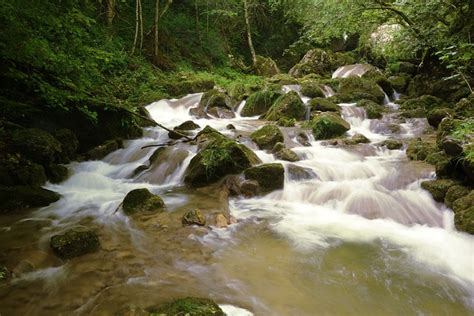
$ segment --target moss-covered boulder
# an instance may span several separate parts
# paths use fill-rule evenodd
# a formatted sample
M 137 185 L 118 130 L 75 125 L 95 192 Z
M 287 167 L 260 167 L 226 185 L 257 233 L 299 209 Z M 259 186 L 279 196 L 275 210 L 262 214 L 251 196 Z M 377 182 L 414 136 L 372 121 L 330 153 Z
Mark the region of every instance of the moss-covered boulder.
M 436 174 L 438 178 L 447 178 L 455 176 L 456 166 L 455 160 L 444 152 L 435 150 L 427 155 L 425 161 L 430 164 L 435 165 Z
M 454 201 L 453 206 L 455 225 L 457 229 L 474 235 L 474 189 L 469 194 L 462 197 Z
M 275 84 L 286 85 L 298 84 L 298 80 L 290 75 L 288 74 L 277 74 L 268 79 L 268 82 Z
M 363 74 L 362 77 L 363 78 L 370 80 L 374 82 L 379 86 L 381 87 L 384 92 L 388 95 L 392 95 L 394 92 L 394 90 L 391 83 L 383 73 L 378 69 L 372 69 Z
M 446 179 L 436 179 L 438 180 L 433 180 L 425 181 L 421 183 L 421 187 L 426 190 L 430 192 L 433 197 L 434 200 L 438 202 L 444 202 L 445 197 L 447 192 L 449 188 L 459 183 L 456 183 L 458 182 L 452 180 Z
M 189 297 L 179 299 L 153 307 L 149 308 L 148 310 L 152 315 L 175 316 L 181 315 L 186 316 L 186 315 L 193 316 L 225 316 L 225 314 L 219 306 L 213 301 L 208 299 L 203 298 Z
M 284 127 L 293 127 L 295 126 L 297 122 L 296 119 L 292 118 L 282 117 L 275 123 L 279 126 Z
M 327 76 L 334 68 L 334 62 L 332 54 L 321 49 L 312 49 L 305 54 L 298 64 L 291 68 L 289 72 L 290 75 L 296 78 L 301 78 L 309 74 L 318 74 L 323 76 Z
M 305 117 L 307 111 L 306 107 L 299 96 L 295 91 L 292 91 L 278 98 L 265 115 L 265 119 L 273 121 L 276 121 L 282 117 L 293 118 L 297 120 L 303 120 Z
M 264 89 L 259 91 L 252 93 L 247 100 L 241 112 L 241 116 L 247 117 L 252 116 L 261 115 L 265 113 L 270 109 L 277 99 L 283 95 L 283 93 L 279 91 L 271 89 Z
M 232 104 L 230 98 L 223 92 L 216 89 L 211 89 L 203 94 L 200 101 L 199 106 L 199 107 L 204 109 L 207 110 L 208 108 L 217 107 L 232 109 Z
M 276 190 L 282 189 L 284 186 L 284 168 L 282 164 L 278 163 L 272 163 L 268 164 L 264 164 L 254 167 L 245 170 L 244 172 L 246 179 L 254 180 L 258 182 L 262 192 L 270 192 Z
M 292 150 L 285 147 L 284 143 L 279 142 L 273 147 L 272 152 L 276 158 L 282 160 L 286 161 L 295 162 L 300 160 L 297 154 L 293 151 Z
M 61 143 L 61 152 L 58 157 L 60 158 L 58 162 L 63 163 L 67 163 L 75 158 L 77 151 L 79 147 L 79 142 L 75 134 L 69 129 L 59 129 L 54 133 L 54 137 Z
M 69 174 L 69 171 L 67 167 L 63 165 L 58 165 L 54 164 L 49 166 L 46 169 L 46 171 L 48 178 L 51 183 L 58 183 L 62 182 L 66 180 Z
M 51 249 L 53 250 L 54 254 L 63 259 L 70 259 L 76 257 L 81 256 L 85 254 L 95 252 L 99 250 L 100 246 L 100 242 L 98 236 L 92 231 L 82 227 L 78 227 L 69 230 L 62 234 L 52 236 L 50 243 Z
M 445 203 L 447 207 L 452 208 L 455 201 L 469 194 L 471 190 L 467 187 L 462 185 L 454 185 L 450 187 L 446 193 L 444 200 L 444 204 Z
M 5 159 L 0 161 L 0 185 L 10 186 L 15 185 L 43 185 L 46 181 L 46 176 L 44 168 L 40 165 L 24 159 L 19 159 L 15 156 L 10 156 Z
M 309 103 L 309 107 L 311 108 L 311 111 L 332 112 L 340 112 L 341 110 L 340 106 L 339 106 L 335 103 L 325 98 L 313 98 L 315 99 L 311 99 Z
M 462 99 L 457 102 L 454 108 L 455 114 L 457 118 L 463 118 L 474 117 L 474 94 L 470 94 L 467 98 Z
M 177 126 L 173 128 L 173 131 L 168 133 L 169 138 L 174 139 L 179 139 L 183 137 L 182 135 L 190 136 L 193 133 L 189 132 L 200 128 L 200 126 L 192 121 L 188 120 Z
M 434 152 L 436 152 L 436 146 L 433 144 L 425 142 L 418 138 L 413 140 L 409 142 L 406 152 L 407 157 L 411 160 L 421 161 L 425 160 L 428 156 L 430 154 Z
M 345 133 L 350 129 L 350 124 L 338 115 L 334 113 L 326 112 L 328 113 L 323 113 L 312 118 L 312 120 L 306 123 L 305 126 L 311 128 L 313 134 L 316 140 L 330 139 L 331 138 L 341 136 Z
M 436 142 L 439 147 L 442 147 L 442 143 L 445 138 L 452 135 L 456 130 L 459 130 L 462 125 L 463 121 L 464 120 L 455 119 L 448 117 L 446 117 L 446 118 L 442 120 L 438 126 L 437 133 Z
M 392 76 L 388 78 L 388 80 L 392 86 L 394 90 L 400 93 L 404 93 L 406 90 L 408 83 L 406 76 L 399 75 L 397 76 Z
M 202 79 L 198 78 L 188 79 L 185 76 L 182 80 L 175 82 L 171 82 L 167 84 L 166 89 L 170 94 L 171 96 L 178 97 L 188 94 L 192 93 L 196 93 L 209 90 L 213 88 L 215 84 L 214 80 L 208 79 Z
M 49 133 L 40 129 L 33 128 L 29 129 L 22 129 L 15 131 L 12 135 L 12 141 L 17 151 L 24 157 L 30 159 L 35 162 L 46 165 L 54 162 L 62 151 L 61 143 L 57 140 Z
M 257 55 L 256 62 L 254 66 L 255 73 L 261 76 L 270 77 L 274 76 L 280 72 L 276 63 L 272 58 Z
M 36 186 L 0 186 L 0 213 L 19 209 L 23 209 L 46 206 L 59 200 L 60 195 L 55 192 Z
M 382 118 L 385 108 L 371 100 L 364 99 L 357 102 L 357 106 L 365 108 L 367 116 L 367 118 L 372 119 L 378 119 Z
M 462 141 L 453 137 L 449 136 L 445 136 L 441 142 L 441 147 L 447 155 L 454 157 L 456 157 L 462 154 L 464 149 L 463 146 L 464 145 Z
M 388 149 L 391 150 L 401 149 L 403 147 L 403 143 L 400 141 L 392 139 L 388 139 L 379 144 L 382 146 L 384 146 Z
M 245 146 L 234 141 L 226 137 L 210 127 L 207 127 L 199 133 L 197 137 L 201 150 L 197 155 L 193 157 L 188 167 L 185 172 L 184 181 L 188 186 L 195 187 L 204 186 L 213 183 L 227 175 L 232 174 L 237 174 L 254 165 L 260 163 L 260 159 L 256 156 L 254 152 Z
M 400 108 L 402 110 L 407 110 L 424 109 L 425 111 L 429 111 L 436 108 L 442 107 L 444 106 L 444 102 L 440 99 L 434 96 L 428 95 L 424 95 L 419 97 L 405 100 L 401 105 Z
M 317 80 L 313 80 L 307 79 L 309 80 L 303 80 L 301 83 L 301 90 L 300 92 L 305 96 L 312 98 L 320 97 L 324 97 L 324 94 L 322 89 L 321 86 Z
M 162 212 L 165 208 L 165 204 L 161 198 L 157 195 L 152 194 L 149 190 L 145 188 L 131 190 L 125 197 L 122 203 L 122 207 L 123 211 L 126 215 L 130 215 L 140 213 Z
M 86 153 L 86 157 L 91 160 L 99 160 L 105 157 L 109 154 L 123 147 L 123 141 L 120 139 L 113 139 L 107 141 L 100 145 L 90 150 Z
M 437 128 L 441 122 L 445 117 L 454 116 L 454 111 L 449 108 L 444 107 L 440 108 L 436 108 L 429 111 L 426 116 L 429 124 L 435 128 Z
M 267 125 L 254 132 L 249 137 L 257 144 L 260 149 L 264 149 L 269 150 L 273 148 L 277 142 L 283 142 L 284 138 L 282 133 L 278 127 L 274 125 Z
M 370 143 L 370 140 L 365 136 L 361 134 L 356 134 L 351 137 L 352 138 L 346 139 L 342 142 L 346 145 L 353 145 L 365 143 Z
M 377 103 L 382 104 L 385 98 L 385 95 L 381 88 L 374 82 L 370 80 L 358 77 L 352 77 L 340 79 L 340 83 L 338 91 L 338 95 L 344 95 L 347 101 L 343 102 L 353 102 L 358 101 L 364 99 L 369 99 Z
M 183 227 L 184 226 L 189 226 L 194 225 L 203 226 L 207 223 L 206 222 L 205 218 L 202 213 L 199 209 L 196 209 L 188 211 L 183 215 L 182 220 Z

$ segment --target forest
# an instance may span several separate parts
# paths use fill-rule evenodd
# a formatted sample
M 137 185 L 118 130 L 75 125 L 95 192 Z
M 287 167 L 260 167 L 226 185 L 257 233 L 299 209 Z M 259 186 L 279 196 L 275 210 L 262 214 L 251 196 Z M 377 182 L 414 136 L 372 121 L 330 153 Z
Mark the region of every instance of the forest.
M 474 59 L 474 0 L 14 0 L 2 0 L 0 10 L 0 315 L 317 315 L 397 315 L 401 314 L 466 315 L 474 313 Z

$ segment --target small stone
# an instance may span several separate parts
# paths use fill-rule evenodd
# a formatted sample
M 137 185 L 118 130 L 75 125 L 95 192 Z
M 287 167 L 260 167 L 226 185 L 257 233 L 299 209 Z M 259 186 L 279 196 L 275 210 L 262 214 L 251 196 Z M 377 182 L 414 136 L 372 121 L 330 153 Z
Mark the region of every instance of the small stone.
M 226 217 L 222 214 L 220 213 L 216 215 L 215 220 L 215 226 L 218 228 L 224 228 L 228 226 L 228 221 Z
M 384 141 L 379 145 L 387 147 L 387 149 L 392 150 L 400 149 L 403 147 L 403 143 L 400 141 L 392 139 L 389 139 Z
M 136 213 L 149 212 L 156 212 L 163 211 L 165 207 L 163 200 L 157 195 L 152 194 L 147 188 L 143 188 L 141 189 L 136 189 L 129 192 L 126 196 L 123 201 L 122 208 L 126 215 L 131 215 Z
M 236 127 L 232 124 L 228 124 L 226 127 L 226 129 L 231 130 L 236 130 Z
M 11 272 L 4 266 L 0 266 L 0 282 L 3 282 L 8 280 L 11 276 Z
M 206 222 L 204 217 L 199 209 L 196 209 L 189 211 L 183 216 L 182 221 L 183 226 L 187 226 L 194 225 L 203 226 L 207 223 Z

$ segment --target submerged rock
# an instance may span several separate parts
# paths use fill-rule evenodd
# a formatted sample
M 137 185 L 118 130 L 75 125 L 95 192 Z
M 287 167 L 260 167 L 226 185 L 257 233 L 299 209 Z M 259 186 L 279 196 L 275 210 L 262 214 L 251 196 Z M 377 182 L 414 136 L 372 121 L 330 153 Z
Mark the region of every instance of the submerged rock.
M 36 186 L 7 186 L 9 187 L 0 186 L 0 213 L 19 209 L 23 209 L 46 206 L 60 199 L 60 195 L 55 192 Z
M 62 234 L 56 235 L 51 237 L 51 241 L 50 245 L 54 253 L 59 257 L 63 259 L 68 259 L 79 256 L 89 253 L 95 252 L 100 249 L 100 244 L 98 236 L 92 231 L 81 227 L 77 227 L 69 230 Z
M 278 98 L 269 110 L 265 116 L 265 119 L 273 121 L 276 121 L 282 117 L 293 118 L 297 120 L 304 120 L 306 113 L 306 108 L 304 104 L 300 98 L 297 92 L 291 90 L 290 92 Z
M 270 163 L 268 164 L 264 164 L 254 167 L 245 170 L 244 172 L 246 179 L 254 180 L 258 182 L 259 185 L 262 192 L 270 192 L 276 190 L 282 189 L 284 185 L 284 168 L 282 164 L 278 163 Z
M 454 201 L 453 206 L 453 210 L 455 215 L 454 220 L 455 218 L 455 224 L 456 228 L 467 233 L 474 234 L 474 189 L 469 194 L 462 197 Z
M 205 218 L 202 213 L 199 209 L 195 209 L 189 211 L 184 214 L 182 218 L 182 222 L 183 226 L 196 225 L 201 226 L 205 226 L 206 222 Z
M 346 139 L 342 142 L 346 145 L 354 145 L 364 143 L 370 143 L 370 141 L 368 138 L 361 134 L 354 134 L 350 139 Z
M 312 118 L 312 120 L 306 123 L 306 127 L 310 127 L 316 140 L 330 139 L 334 137 L 341 136 L 349 130 L 350 130 L 350 124 L 336 114 L 332 113 L 324 113 L 319 115 Z
M 247 198 L 252 198 L 250 197 L 258 196 L 260 193 L 260 187 L 259 183 L 255 180 L 244 180 L 240 185 L 240 191 L 243 196 Z
M 392 139 L 388 139 L 380 143 L 381 146 L 384 146 L 388 148 L 386 149 L 393 150 L 400 149 L 403 147 L 403 143 L 400 141 Z
M 265 149 L 269 150 L 273 148 L 277 142 L 283 142 L 283 134 L 277 126 L 273 125 L 267 125 L 254 132 L 249 137 L 257 144 L 260 149 Z
M 433 197 L 434 200 L 438 202 L 443 202 L 445 198 L 447 192 L 449 188 L 457 184 L 457 182 L 452 180 L 444 179 L 436 179 L 438 180 L 433 180 L 425 181 L 421 183 L 421 187 L 426 190 L 430 192 Z
M 194 316 L 225 316 L 225 314 L 219 306 L 213 301 L 205 298 L 187 297 L 188 298 L 177 299 L 173 301 L 149 308 L 148 311 L 153 315 L 176 316 L 180 315 L 187 316 L 185 315 Z
M 164 210 L 165 204 L 161 198 L 157 195 L 152 194 L 147 188 L 143 188 L 141 189 L 136 189 L 129 192 L 125 197 L 123 201 L 122 208 L 126 215 L 130 215 L 138 213 L 149 212 L 159 212 Z
M 270 109 L 277 99 L 283 95 L 282 92 L 276 90 L 270 89 L 264 89 L 259 91 L 252 93 L 248 98 L 241 112 L 241 116 L 247 117 L 252 116 L 261 115 L 265 113 Z
M 301 180 L 307 180 L 314 179 L 318 178 L 316 174 L 312 169 L 308 168 L 301 167 L 293 164 L 289 164 L 288 166 L 287 164 L 287 170 L 289 175 L 289 179 L 298 181 Z

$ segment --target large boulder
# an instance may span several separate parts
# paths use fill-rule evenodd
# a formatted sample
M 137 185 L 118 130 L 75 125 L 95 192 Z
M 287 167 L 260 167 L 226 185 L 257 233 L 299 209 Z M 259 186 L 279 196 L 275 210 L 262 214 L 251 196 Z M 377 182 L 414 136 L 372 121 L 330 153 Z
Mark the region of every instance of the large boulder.
M 97 146 L 90 150 L 86 153 L 86 157 L 91 160 L 99 160 L 103 158 L 109 154 L 123 147 L 123 141 L 120 139 L 113 139 L 111 140 L 105 141 L 104 143 L 98 146 Z
M 265 116 L 265 119 L 273 121 L 276 121 L 282 117 L 293 118 L 297 120 L 303 120 L 305 117 L 307 111 L 306 107 L 299 96 L 295 91 L 292 91 L 280 97 L 279 97 L 269 110 Z
M 197 93 L 209 90 L 213 88 L 215 84 L 214 80 L 208 79 L 187 79 L 187 76 L 183 76 L 182 80 L 175 82 L 171 82 L 166 85 L 166 89 L 170 94 L 172 96 L 179 97 L 188 94 L 193 93 Z
M 32 128 L 30 129 L 22 129 L 15 131 L 12 135 L 12 142 L 19 153 L 24 157 L 30 159 L 35 162 L 46 165 L 56 161 L 58 156 L 62 151 L 61 143 L 57 140 L 49 133 L 40 129 Z
M 226 315 L 218 305 L 214 301 L 207 299 L 203 298 L 189 297 L 185 297 L 187 298 L 178 299 L 159 305 L 156 307 L 152 307 L 147 310 L 152 314 L 150 315 L 164 315 L 169 316 L 173 315 L 206 316 L 224 316 Z
M 193 157 L 188 167 L 185 172 L 184 181 L 188 186 L 195 187 L 204 186 L 213 183 L 227 175 L 232 174 L 237 174 L 254 165 L 260 163 L 260 159 L 256 156 L 254 152 L 245 146 L 234 141 L 226 137 L 210 127 L 207 127 L 199 133 L 197 137 L 201 150 L 197 155 Z
M 454 220 L 455 218 L 455 224 L 456 228 L 467 233 L 474 234 L 474 189 L 470 193 L 454 201 L 453 206 L 453 210 L 455 215 Z
M 381 119 L 385 110 L 385 108 L 371 100 L 364 99 L 357 102 L 357 106 L 365 108 L 367 116 L 367 118 L 372 119 Z
M 356 77 L 347 78 L 341 79 L 338 91 L 338 96 L 345 102 L 353 102 L 358 101 L 364 99 L 369 99 L 380 104 L 385 100 L 385 95 L 382 89 L 374 82 L 370 80 L 362 78 Z
M 191 108 L 189 113 L 200 118 L 208 118 L 208 114 L 216 117 L 223 118 L 231 118 L 235 117 L 233 110 L 233 103 L 231 99 L 228 95 L 223 92 L 216 89 L 211 89 L 203 94 L 201 98 L 200 102 L 197 108 Z
M 449 108 L 444 107 L 440 108 L 436 108 L 431 110 L 427 113 L 427 118 L 428 122 L 432 127 L 437 128 L 441 122 L 445 117 L 450 117 L 454 116 L 454 111 Z
M 59 200 L 60 195 L 55 192 L 36 186 L 0 186 L 0 213 L 18 209 L 25 209 L 35 207 L 43 207 Z
M 436 152 L 436 146 L 433 144 L 426 142 L 423 141 L 419 138 L 413 140 L 409 142 L 406 152 L 406 155 L 410 160 L 421 161 L 425 160 L 431 153 Z
M 421 183 L 421 187 L 426 190 L 430 192 L 433 197 L 434 200 L 438 202 L 444 202 L 445 197 L 447 192 L 449 188 L 457 184 L 457 182 L 452 180 L 446 179 L 436 179 L 438 180 L 433 180 L 425 181 Z
M 157 195 L 152 194 L 149 190 L 145 188 L 131 190 L 125 197 L 122 203 L 122 207 L 123 211 L 126 215 L 130 215 L 138 213 L 143 213 L 160 212 L 165 209 L 165 204 L 161 198 Z
M 265 57 L 257 55 L 256 62 L 254 66 L 255 71 L 258 75 L 267 77 L 271 77 L 278 74 L 280 72 L 276 63 L 273 59 L 269 57 Z
M 284 187 L 284 168 L 282 164 L 278 163 L 270 163 L 268 164 L 264 164 L 254 167 L 245 170 L 244 172 L 246 179 L 253 180 L 257 181 L 260 187 L 260 189 L 263 193 L 281 189 Z
M 330 139 L 331 138 L 341 136 L 345 133 L 350 129 L 350 124 L 338 115 L 334 113 L 327 112 L 316 116 L 312 118 L 312 120 L 306 123 L 306 127 L 310 127 L 316 140 Z
M 10 156 L 9 158 L 4 160 L 0 161 L 0 185 L 10 186 L 15 185 L 43 185 L 46 181 L 46 176 L 44 168 L 40 165 L 27 160 L 19 159 L 14 156 Z
M 59 129 L 54 133 L 54 137 L 61 143 L 62 150 L 59 156 L 59 161 L 57 162 L 63 163 L 67 163 L 75 158 L 77 151 L 79 147 L 79 142 L 75 134 L 69 129 Z
M 460 185 L 452 185 L 448 190 L 445 195 L 444 201 L 447 207 L 452 208 L 455 201 L 469 194 L 471 190 L 468 187 Z
M 455 106 L 454 109 L 456 117 L 463 119 L 462 118 L 474 117 L 474 94 L 470 94 L 467 98 L 464 98 L 458 101 Z
M 96 252 L 100 248 L 100 244 L 98 236 L 92 231 L 82 227 L 78 227 L 69 230 L 62 234 L 52 236 L 51 239 L 50 245 L 55 255 L 63 259 L 70 259 L 76 257 L 81 256 L 88 253 Z
M 426 111 L 430 111 L 436 108 L 442 107 L 444 106 L 444 102 L 440 99 L 434 96 L 428 95 L 424 95 L 417 98 L 410 99 L 406 100 L 401 104 L 400 109 L 403 110 L 409 110 L 422 109 Z
M 311 108 L 311 111 L 332 112 L 340 112 L 341 110 L 340 106 L 339 106 L 335 103 L 325 98 L 313 98 L 315 99 L 311 99 L 309 103 L 309 107 Z
M 241 116 L 247 117 L 252 116 L 261 115 L 267 112 L 272 106 L 278 98 L 282 96 L 282 93 L 279 91 L 271 89 L 264 89 L 259 91 L 252 93 L 248 98 L 241 112 Z
M 315 49 L 308 51 L 300 61 L 300 62 L 290 69 L 289 74 L 294 77 L 299 78 L 303 77 L 309 74 L 316 74 L 324 76 L 329 75 L 334 69 L 334 60 L 332 54 L 321 49 Z
M 251 139 L 257 144 L 260 149 L 264 149 L 269 150 L 273 148 L 277 142 L 283 142 L 284 138 L 282 133 L 278 127 L 274 125 L 267 125 L 254 132 L 250 135 Z
M 324 97 L 324 94 L 322 89 L 321 86 L 317 80 L 313 80 L 309 79 L 307 80 L 303 80 L 301 83 L 301 90 L 300 92 L 305 96 L 312 98 L 320 97 Z
M 398 75 L 396 76 L 392 76 L 388 78 L 388 80 L 392 86 L 395 91 L 400 93 L 404 93 L 406 90 L 408 83 L 407 77 L 402 75 Z

